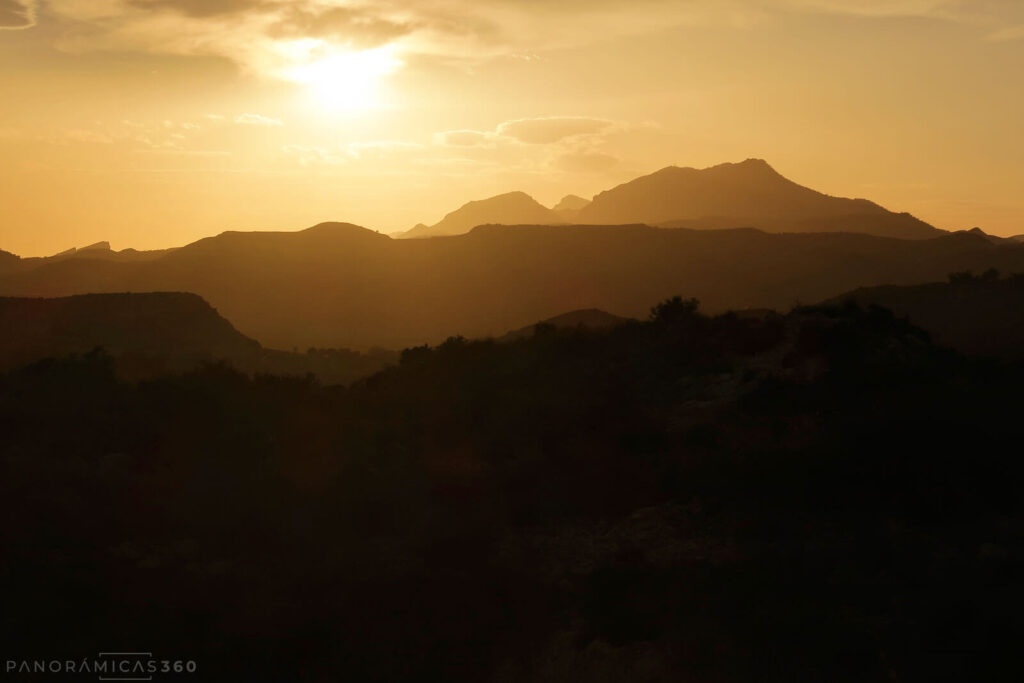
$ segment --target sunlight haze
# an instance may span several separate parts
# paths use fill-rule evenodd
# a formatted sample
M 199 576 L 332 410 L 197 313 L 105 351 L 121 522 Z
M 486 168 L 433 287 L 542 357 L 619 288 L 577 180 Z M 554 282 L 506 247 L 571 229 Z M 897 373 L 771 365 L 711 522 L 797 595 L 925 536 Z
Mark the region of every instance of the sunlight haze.
M 761 157 L 794 182 L 837 196 L 863 197 L 950 231 L 978 226 L 996 236 L 1024 234 L 1024 89 L 1024 4 L 1010 0 L 898 0 L 851 3 L 834 0 L 747 0 L 536 2 L 522 0 L 357 2 L 342 0 L 0 0 L 0 248 L 24 256 L 45 255 L 107 239 L 115 249 L 175 247 L 224 230 L 298 229 L 333 219 L 388 233 L 436 223 L 463 203 L 521 190 L 548 208 L 570 193 L 584 198 L 670 165 L 697 168 Z

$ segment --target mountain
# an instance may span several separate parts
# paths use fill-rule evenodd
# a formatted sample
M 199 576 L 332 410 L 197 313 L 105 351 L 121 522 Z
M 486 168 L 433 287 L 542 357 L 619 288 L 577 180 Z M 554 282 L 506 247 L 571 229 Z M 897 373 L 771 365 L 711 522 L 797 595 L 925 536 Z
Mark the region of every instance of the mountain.
M 175 292 L 150 293 L 88 294 L 53 299 L 0 297 L 0 327 L 18 332 L 0 337 L 0 365 L 9 367 L 41 358 L 87 352 L 101 346 L 113 355 L 131 354 L 196 359 L 236 358 L 259 351 L 261 345 L 240 333 L 202 298 L 194 294 Z
M 569 194 L 563 198 L 551 209 L 567 222 L 576 222 L 580 211 L 585 207 L 590 204 L 590 200 L 585 199 L 576 195 Z
M 1024 276 L 1017 275 L 1001 280 L 993 270 L 979 277 L 964 273 L 953 273 L 947 282 L 908 286 L 886 286 L 858 289 L 827 302 L 839 306 L 853 301 L 863 307 L 879 306 L 890 310 L 928 331 L 935 342 L 965 353 L 994 356 L 1018 360 L 1024 359 Z
M 617 316 L 595 308 L 573 311 L 547 319 L 538 323 L 509 332 L 498 339 L 498 341 L 505 342 L 530 337 L 540 329 L 547 327 L 560 330 L 581 328 L 593 330 L 608 329 L 627 322 L 632 319 Z
M 598 194 L 590 204 L 579 211 L 577 222 L 589 224 L 612 224 L 637 223 L 697 229 L 715 229 L 753 227 L 769 232 L 854 232 L 909 239 L 923 239 L 939 236 L 943 232 L 907 214 L 893 213 L 867 200 L 832 197 L 801 186 L 783 177 L 763 160 L 751 159 L 741 163 L 724 164 L 705 169 L 669 167 Z
M 0 274 L 14 270 L 20 265 L 21 258 L 16 255 L 0 249 Z
M 54 297 L 93 292 L 187 291 L 199 294 L 245 334 L 272 348 L 317 347 L 364 349 L 376 346 L 394 349 L 440 341 L 457 334 L 472 338 L 500 335 L 568 311 L 597 308 L 619 316 L 645 318 L 652 303 L 676 294 L 699 299 L 708 313 L 745 309 L 787 310 L 795 304 L 817 302 L 863 286 L 917 284 L 942 280 L 951 272 L 995 268 L 1005 273 L 1024 272 L 1024 245 L 1011 242 L 994 243 L 974 233 L 956 233 L 929 240 L 906 240 L 851 233 L 771 234 L 752 229 L 706 231 L 629 226 L 481 226 L 465 235 L 435 240 L 397 240 L 354 225 L 328 222 L 300 232 L 229 232 L 190 244 L 152 260 L 126 262 L 79 258 L 51 261 L 0 275 L 0 295 Z
M 522 224 L 547 225 L 563 223 L 563 219 L 554 211 L 543 206 L 523 192 L 511 192 L 482 200 L 469 202 L 458 209 L 448 214 L 438 223 L 430 227 L 420 224 L 400 236 L 404 238 L 441 236 L 463 234 L 480 225 L 489 224 L 517 225 Z
M 390 233 L 390 237 L 397 238 L 403 237 L 411 233 L 415 234 L 430 230 L 430 226 L 423 223 L 418 223 L 412 228 L 405 231 L 398 231 Z

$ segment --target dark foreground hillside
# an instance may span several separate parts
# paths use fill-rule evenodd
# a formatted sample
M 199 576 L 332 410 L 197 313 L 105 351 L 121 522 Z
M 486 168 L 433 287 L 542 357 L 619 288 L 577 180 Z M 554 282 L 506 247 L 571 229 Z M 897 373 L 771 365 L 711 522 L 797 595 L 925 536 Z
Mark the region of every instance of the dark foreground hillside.
M 119 382 L 103 354 L 44 362 L 0 376 L 0 503 L 3 507 L 0 638 L 7 658 L 79 658 L 103 651 L 153 651 L 159 658 L 196 660 L 199 672 L 185 680 L 418 681 L 1019 681 L 1024 470 L 1016 448 L 1024 371 L 1018 366 L 971 361 L 932 346 L 921 332 L 881 310 L 804 309 L 785 316 L 704 318 L 679 300 L 659 306 L 653 321 L 601 331 L 540 329 L 533 337 L 504 344 L 453 339 L 438 347 L 406 350 L 400 365 L 346 389 L 294 379 L 244 376 L 222 366 L 137 384 Z
M 1024 273 L 1002 277 L 993 269 L 979 275 L 963 272 L 950 274 L 947 282 L 907 286 L 886 286 L 861 288 L 836 299 L 833 303 L 853 302 L 863 306 L 881 306 L 909 319 L 929 332 L 934 341 L 965 353 L 992 356 L 1015 360 L 1024 360 Z

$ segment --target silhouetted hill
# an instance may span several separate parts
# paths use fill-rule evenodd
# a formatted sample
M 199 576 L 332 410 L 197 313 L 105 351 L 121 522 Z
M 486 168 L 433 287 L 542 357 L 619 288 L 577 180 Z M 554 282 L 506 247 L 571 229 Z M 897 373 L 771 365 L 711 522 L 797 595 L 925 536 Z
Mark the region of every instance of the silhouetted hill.
M 70 259 L 0 276 L 0 295 L 52 297 L 91 292 L 189 291 L 201 295 L 243 332 L 268 347 L 290 349 L 294 347 L 397 348 L 442 340 L 453 333 L 472 338 L 501 335 L 567 311 L 596 308 L 625 317 L 643 317 L 650 302 L 683 290 L 701 299 L 709 312 L 754 308 L 787 310 L 793 305 L 824 300 L 862 286 L 917 284 L 942 280 L 950 272 L 996 268 L 1003 272 L 1024 272 L 1024 245 L 993 242 L 971 233 L 949 234 L 932 240 L 900 240 L 853 233 L 817 234 L 769 234 L 753 229 L 701 231 L 630 226 L 482 226 L 465 235 L 433 240 L 396 240 L 356 226 L 332 223 L 296 233 L 228 233 L 198 241 L 152 261 L 128 262 Z
M 607 329 L 627 322 L 632 319 L 613 315 L 599 309 L 586 309 L 569 312 L 508 333 L 500 337 L 497 341 L 506 342 L 527 337 L 547 328 L 558 330 L 581 328 L 595 330 Z
M 585 199 L 576 195 L 570 195 L 563 197 L 552 209 L 556 213 L 565 221 L 572 223 L 577 222 L 579 213 L 583 208 L 590 204 L 590 200 Z
M 883 236 L 916 239 L 935 237 L 943 233 L 908 214 L 893 213 L 867 200 L 831 197 L 799 185 L 783 177 L 763 160 L 752 159 L 741 163 L 724 164 L 705 169 L 669 167 L 598 194 L 589 205 L 580 210 L 577 220 L 581 223 L 594 224 L 640 223 L 698 229 L 715 229 L 753 227 L 770 232 L 858 232 Z
M 556 224 L 564 222 L 558 214 L 536 202 L 533 198 L 522 192 L 511 192 L 482 200 L 469 202 L 458 209 L 448 214 L 438 223 L 430 227 L 419 225 L 400 236 L 404 238 L 442 236 L 462 234 L 477 226 L 487 224 L 503 224 L 507 225 L 522 224 Z
M 907 318 L 927 331 L 937 343 L 949 346 L 965 353 L 989 355 L 1024 360 L 1024 275 L 1014 275 L 1006 279 L 999 279 L 997 274 L 991 273 L 976 277 L 966 273 L 952 274 L 949 282 L 909 286 L 886 286 L 858 289 L 835 299 L 830 303 L 839 304 L 854 302 L 862 306 L 881 306 Z
M 115 356 L 127 354 L 196 359 L 240 358 L 260 351 L 259 344 L 241 334 L 202 298 L 194 294 L 171 292 L 151 293 L 87 294 L 53 299 L 0 297 L 0 328 L 9 331 L 0 337 L 0 366 L 9 367 L 48 357 L 84 353 L 100 346 Z
M 20 263 L 21 259 L 16 255 L 0 249 L 0 275 L 16 268 Z
M 1011 237 L 1009 238 L 1000 237 L 995 235 L 986 234 L 981 228 L 975 227 L 968 230 L 955 231 L 955 234 L 967 234 L 986 239 L 988 241 L 996 244 L 1000 244 L 1009 242 L 1012 243 L 1018 241 Z
M 86 353 L 100 347 L 113 358 L 120 376 L 132 379 L 147 378 L 168 373 L 189 371 L 204 363 L 224 361 L 243 372 L 301 376 L 312 375 L 325 384 L 346 384 L 377 372 L 398 360 L 398 353 L 380 349 L 362 353 L 343 348 L 310 348 L 303 352 L 268 349 L 240 333 L 198 295 L 176 292 L 87 294 L 60 298 L 18 298 L 0 297 L 0 326 L 10 332 L 0 337 L 0 370 L 17 367 L 46 358 L 57 358 Z

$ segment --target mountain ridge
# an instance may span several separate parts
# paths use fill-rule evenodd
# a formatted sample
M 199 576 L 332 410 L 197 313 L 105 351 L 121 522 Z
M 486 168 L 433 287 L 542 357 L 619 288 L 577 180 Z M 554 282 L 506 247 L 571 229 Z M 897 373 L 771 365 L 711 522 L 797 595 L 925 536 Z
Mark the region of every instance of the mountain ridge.
M 623 317 L 645 317 L 650 303 L 677 294 L 699 298 L 709 312 L 745 309 L 787 309 L 796 304 L 823 300 L 862 286 L 919 283 L 942 279 L 950 272 L 996 268 L 1004 272 L 1024 272 L 1024 245 L 1012 242 L 994 243 L 981 234 L 955 233 L 924 240 L 907 240 L 856 233 L 769 233 L 752 228 L 706 231 L 633 225 L 479 226 L 467 234 L 440 239 L 397 240 L 351 224 L 329 223 L 310 231 L 265 233 L 230 232 L 195 242 L 151 261 L 130 262 L 70 258 L 0 275 L 0 294 L 14 296 L 62 296 L 90 292 L 189 291 L 202 296 L 242 332 L 269 347 L 394 348 L 439 342 L 453 333 L 473 338 L 500 335 L 572 310 L 598 308 Z
M 894 213 L 867 199 L 834 197 L 800 185 L 784 177 L 763 159 L 749 159 L 743 162 L 721 164 L 704 169 L 670 166 L 632 180 L 598 194 L 577 216 L 578 222 L 592 224 L 639 222 L 667 227 L 688 227 L 696 229 L 720 229 L 740 227 L 754 227 L 770 232 L 860 232 L 890 237 L 924 239 L 945 233 L 905 213 Z

